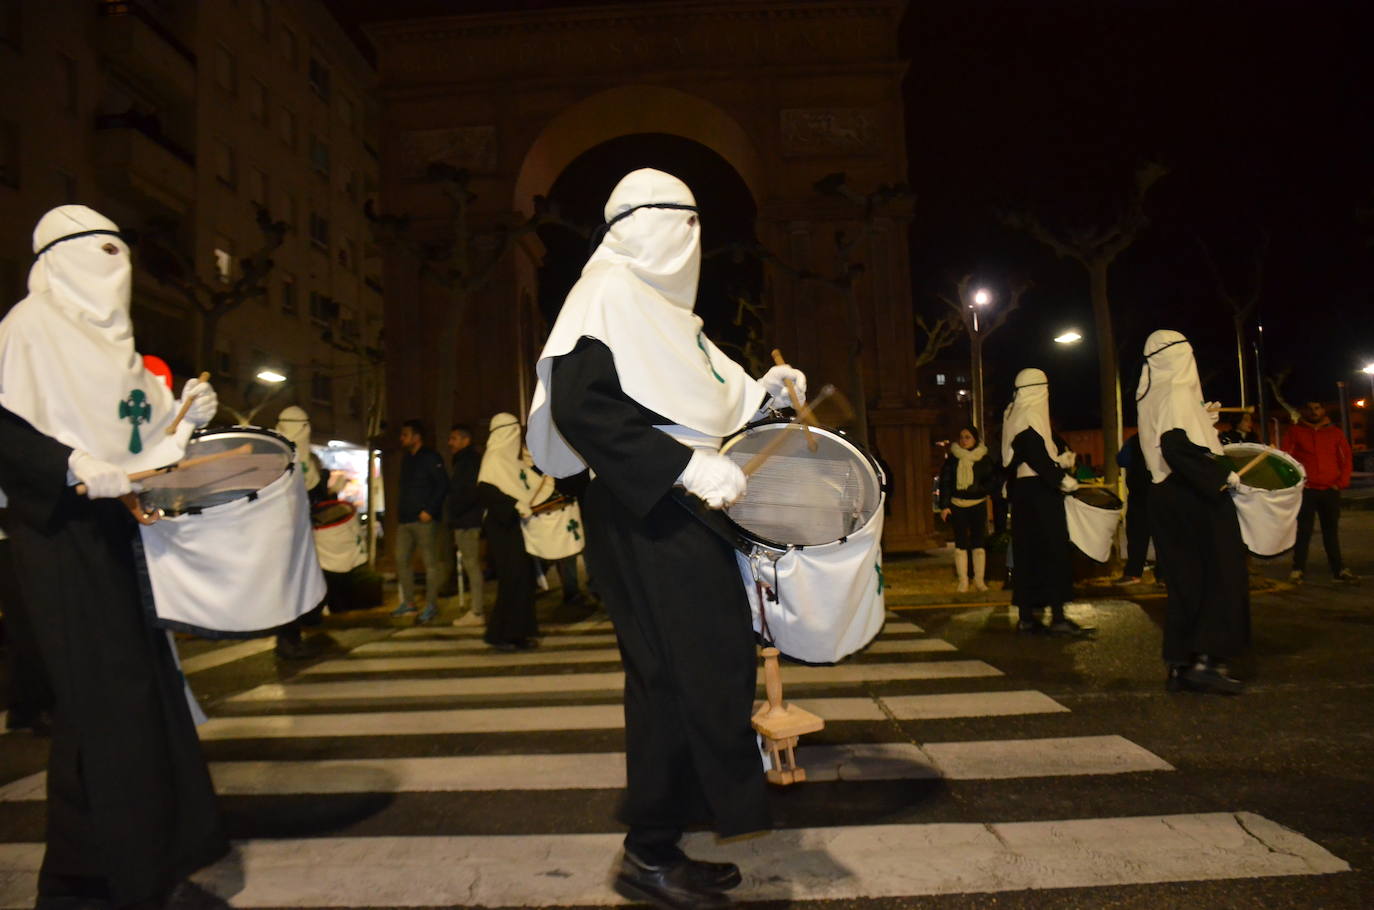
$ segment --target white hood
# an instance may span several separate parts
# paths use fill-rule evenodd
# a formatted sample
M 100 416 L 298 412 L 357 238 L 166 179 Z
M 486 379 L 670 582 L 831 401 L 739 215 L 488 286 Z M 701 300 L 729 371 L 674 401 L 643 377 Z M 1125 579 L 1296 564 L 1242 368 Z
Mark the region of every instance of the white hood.
M 1034 368 L 1020 370 L 1015 379 L 1015 390 L 1013 398 L 1004 413 L 1002 429 L 1002 456 L 1004 465 L 1010 465 L 1013 459 L 1012 444 L 1016 436 L 1028 427 L 1040 434 L 1051 460 L 1058 461 L 1058 451 L 1053 441 L 1048 404 L 1048 378 L 1042 370 Z M 1036 472 L 1024 463 L 1018 466 L 1017 476 L 1030 476 Z
M 1145 361 L 1137 388 L 1137 421 L 1142 451 L 1153 482 L 1160 483 L 1172 472 L 1161 452 L 1160 441 L 1163 434 L 1175 428 L 1183 429 L 1191 442 L 1219 455 L 1224 453 L 1214 424 L 1215 415 L 1206 408 L 1192 346 L 1181 333 L 1170 330 L 1157 330 L 1149 336 L 1144 347 Z
M 711 437 L 723 437 L 738 431 L 753 415 L 765 397 L 761 386 L 703 335 L 701 318 L 694 313 L 701 258 L 700 231 L 693 194 L 681 180 L 657 170 L 641 169 L 626 175 L 612 192 L 604 213 L 609 227 L 564 303 L 536 366 L 537 383 L 530 412 L 528 442 L 535 462 L 547 473 L 560 478 L 582 471 L 587 465 L 559 434 L 551 415 L 551 374 L 554 359 L 572 351 L 583 336 L 598 339 L 611 350 L 622 389 L 628 397 L 672 422 Z
M 283 408 L 279 415 L 275 430 L 295 445 L 294 459 L 301 469 L 307 492 L 313 490 L 320 480 L 319 470 L 311 456 L 311 440 L 312 430 L 308 413 L 298 406 L 293 405 Z
M 537 484 L 533 469 L 522 459 L 521 429 L 518 417 L 509 413 L 499 413 L 491 418 L 489 426 L 490 433 L 479 468 L 478 482 L 490 484 L 519 502 L 531 502 Z

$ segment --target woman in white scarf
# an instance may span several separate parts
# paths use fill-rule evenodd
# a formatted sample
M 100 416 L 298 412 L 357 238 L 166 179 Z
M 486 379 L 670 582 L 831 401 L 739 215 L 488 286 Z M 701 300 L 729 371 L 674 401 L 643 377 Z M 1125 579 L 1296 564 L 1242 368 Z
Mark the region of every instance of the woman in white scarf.
M 1137 392 L 1138 425 L 1141 447 L 1152 478 L 1149 513 L 1152 535 L 1169 590 L 1162 656 L 1168 668 L 1167 688 L 1229 694 L 1239 693 L 1243 685 L 1228 675 L 1223 661 L 1248 647 L 1250 636 L 1249 598 L 1245 551 L 1235 507 L 1227 491 L 1240 481 L 1217 457 L 1222 451 L 1211 413 L 1206 408 L 1191 344 L 1178 332 L 1160 329 L 1149 336 Z
M 1069 636 L 1087 636 L 1094 631 L 1065 616 L 1064 606 L 1073 596 L 1072 553 L 1063 497 L 1077 488 L 1077 481 L 1066 471 L 1063 454 L 1055 443 L 1050 423 L 1048 379 L 1043 371 L 1029 367 L 1016 374 L 1014 398 L 1004 413 L 1002 440 L 1004 463 L 1013 476 L 1009 483 L 1011 504 L 1013 573 L 1013 602 L 1018 608 L 1018 631 L 1037 634 L 1046 632 Z M 1048 628 L 1040 619 L 1038 613 L 1047 605 L 1052 611 Z
M 511 413 L 500 413 L 490 418 L 490 433 L 479 469 L 477 493 L 478 502 L 484 509 L 483 528 L 488 544 L 488 555 L 497 576 L 498 591 L 495 603 L 487 615 L 484 641 L 500 650 L 523 650 L 536 646 L 538 630 L 534 607 L 535 583 L 532 558 L 526 553 L 521 521 L 530 515 L 531 499 L 538 484 L 535 471 L 522 457 L 521 428 L 518 418 Z
M 987 524 L 987 500 L 1001 480 L 995 463 L 976 428 L 970 425 L 961 429 L 957 440 L 951 444 L 939 477 L 939 501 L 942 518 L 951 524 L 955 538 L 954 557 L 958 592 L 963 593 L 969 590 L 970 580 L 975 591 L 987 591 L 984 579 L 986 555 L 984 547 Z M 967 559 L 971 555 L 971 572 Z

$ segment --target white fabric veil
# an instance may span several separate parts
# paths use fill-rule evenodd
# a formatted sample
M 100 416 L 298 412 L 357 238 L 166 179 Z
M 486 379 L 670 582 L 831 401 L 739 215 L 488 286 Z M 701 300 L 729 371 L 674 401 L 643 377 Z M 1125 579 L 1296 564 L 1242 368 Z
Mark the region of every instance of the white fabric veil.
M 1015 390 L 1013 398 L 1004 413 L 1002 429 L 1002 456 L 1004 465 L 1011 465 L 1013 457 L 1012 444 L 1016 436 L 1026 428 L 1031 428 L 1041 435 L 1047 452 L 1052 460 L 1058 461 L 1058 451 L 1054 443 L 1048 407 L 1048 378 L 1042 370 L 1034 368 L 1020 370 L 1015 379 Z M 1031 476 L 1036 472 L 1027 465 L 1023 463 L 1018 465 L 1017 476 Z
M 130 315 L 132 267 L 128 248 L 114 223 L 86 206 L 65 205 L 47 212 L 35 229 L 33 247 L 37 257 L 29 275 L 29 294 L 0 321 L 0 405 L 32 424 L 40 433 L 131 472 L 179 461 L 194 426 L 182 420 L 173 436 L 164 432 L 177 412 L 177 402 L 162 380 L 150 372 L 135 349 Z M 105 250 L 108 243 L 118 249 L 113 255 Z
M 313 490 L 320 481 L 319 471 L 311 455 L 311 423 L 307 412 L 298 406 L 293 405 L 283 408 L 279 415 L 275 430 L 295 445 L 294 457 L 297 464 L 301 469 L 307 491 Z
M 764 389 L 702 334 L 702 319 L 694 313 L 701 258 L 699 223 L 694 217 L 695 200 L 689 188 L 675 177 L 649 168 L 627 174 L 614 189 L 603 213 L 610 226 L 565 302 L 536 365 L 537 383 L 530 411 L 528 443 L 535 462 L 547 473 L 560 478 L 582 471 L 587 465 L 559 434 L 551 415 L 551 374 L 554 359 L 572 351 L 582 337 L 596 338 L 610 348 L 623 392 L 633 400 L 670 421 L 711 437 L 732 435 L 751 418 L 764 399 Z
M 1144 349 L 1146 359 L 1137 388 L 1137 419 L 1142 451 L 1153 482 L 1160 483 L 1172 472 L 1161 451 L 1160 440 L 1163 434 L 1175 428 L 1184 429 L 1190 441 L 1219 455 L 1224 453 L 1214 423 L 1215 417 L 1206 407 L 1192 347 L 1181 333 L 1171 330 L 1157 330 L 1148 337 Z
M 492 417 L 489 426 L 490 433 L 479 468 L 478 483 L 489 483 L 519 502 L 530 502 L 536 487 L 534 473 L 521 457 L 521 427 L 517 417 L 509 413 L 498 413 Z

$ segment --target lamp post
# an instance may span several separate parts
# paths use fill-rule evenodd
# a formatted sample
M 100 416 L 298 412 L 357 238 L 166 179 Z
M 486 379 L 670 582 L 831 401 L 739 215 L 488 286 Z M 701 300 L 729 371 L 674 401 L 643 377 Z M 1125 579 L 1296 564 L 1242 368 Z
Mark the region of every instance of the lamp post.
M 971 297 L 972 304 L 969 308 L 971 312 L 973 330 L 970 334 L 971 360 L 972 399 L 971 406 L 973 423 L 980 433 L 986 433 L 984 406 L 984 390 L 982 360 L 982 349 L 983 335 L 979 321 L 979 310 L 992 302 L 992 294 L 987 288 L 978 288 Z

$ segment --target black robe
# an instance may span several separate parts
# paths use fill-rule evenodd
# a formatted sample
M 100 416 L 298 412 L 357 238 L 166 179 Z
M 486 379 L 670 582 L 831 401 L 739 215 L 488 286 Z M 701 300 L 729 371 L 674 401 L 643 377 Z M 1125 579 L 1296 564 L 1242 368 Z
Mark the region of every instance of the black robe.
M 48 780 L 47 848 L 39 880 L 39 896 L 102 895 L 119 905 L 152 898 L 227 851 L 212 785 L 165 632 L 151 626 L 138 576 L 143 567 L 134 552 L 137 525 L 119 500 L 88 500 L 67 486 L 67 461 L 72 449 L 42 434 L 8 411 L 0 409 L 0 485 L 10 498 L 10 531 L 20 585 L 56 698 Z
M 1235 507 L 1224 486 L 1230 469 L 1216 460 L 1209 450 L 1191 442 L 1183 429 L 1173 428 L 1160 437 L 1162 453 L 1171 470 L 1169 477 L 1151 487 L 1149 512 L 1155 548 L 1167 570 L 1168 601 L 1163 646 L 1164 661 L 1176 665 L 1190 664 L 1199 653 L 1223 660 L 1241 653 L 1250 643 L 1250 614 L 1246 554 Z
M 556 360 L 552 377 L 552 415 L 559 431 L 595 473 L 580 502 L 587 535 L 584 557 L 615 627 L 626 672 L 625 694 L 627 787 L 619 818 L 630 825 L 676 830 L 695 823 L 709 823 L 724 837 L 770 827 L 764 773 L 750 718 L 755 694 L 757 660 L 750 611 L 733 551 L 726 542 L 675 500 L 670 491 L 692 455 L 689 449 L 653 427 L 671 422 L 641 407 L 622 391 L 609 348 L 585 337 L 574 351 Z
M 477 502 L 485 511 L 482 527 L 487 540 L 487 552 L 498 582 L 497 598 L 487 614 L 485 641 L 491 645 L 508 644 L 521 646 L 538 635 L 534 603 L 536 597 L 533 560 L 527 552 L 514 499 L 490 483 L 477 483 Z
M 1064 604 L 1072 598 L 1072 546 L 1069 535 L 1061 485 L 1065 472 L 1048 454 L 1043 438 L 1036 430 L 1027 427 L 1012 440 L 1013 457 L 1007 471 L 1014 479 L 1010 481 L 1013 560 L 1013 604 L 1024 610 Z M 1035 471 L 1035 476 L 1015 477 L 1017 466 L 1023 462 Z

